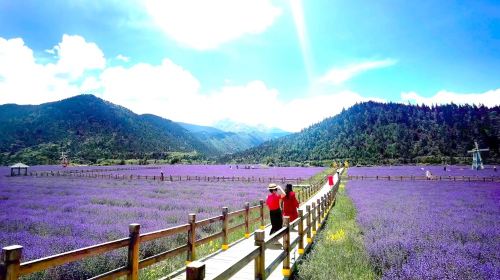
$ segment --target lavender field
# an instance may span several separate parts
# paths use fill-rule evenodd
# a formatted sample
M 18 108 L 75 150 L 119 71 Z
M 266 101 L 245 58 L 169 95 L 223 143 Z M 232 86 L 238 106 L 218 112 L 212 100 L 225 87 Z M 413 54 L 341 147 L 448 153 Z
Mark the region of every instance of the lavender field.
M 381 274 L 383 279 L 500 279 L 500 184 L 491 182 L 402 181 L 372 180 L 350 180 L 347 185 L 348 194 L 352 199 L 358 211 L 358 221 L 364 232 L 364 242 L 376 271 Z M 416 175 L 413 167 L 380 167 L 376 168 L 352 168 L 348 171 L 350 175 Z M 455 176 L 461 176 L 469 171 L 462 173 L 457 171 Z
M 147 232 L 186 223 L 188 218 L 188 213 L 197 213 L 197 220 L 221 214 L 222 206 L 228 206 L 230 211 L 244 208 L 245 201 L 255 205 L 266 196 L 267 190 L 263 183 L 184 181 L 169 182 L 129 180 L 113 180 L 73 177 L 42 177 L 22 176 L 16 177 L 0 176 L 0 224 L 0 246 L 19 244 L 23 246 L 23 261 L 34 259 L 124 237 L 128 236 L 128 224 L 133 223 L 141 223 L 141 232 Z M 321 168 L 276 168 L 272 172 L 267 169 L 253 169 L 247 173 L 262 177 L 273 176 L 309 177 L 324 169 Z M 191 173 L 188 166 L 175 166 L 176 174 L 216 174 L 230 176 L 232 168 L 220 166 L 191 166 Z M 159 172 L 159 169 L 131 170 L 143 174 L 150 172 Z M 89 277 L 93 273 L 74 274 L 74 278 Z M 151 251 L 148 255 L 158 252 L 161 248 L 150 247 L 144 248 Z M 117 261 L 123 261 L 123 256 L 109 256 Z M 46 166 L 39 169 L 46 171 L 51 169 Z M 106 265 L 113 262 L 106 258 Z M 184 243 L 186 237 L 180 237 Z M 69 267 L 73 270 L 81 268 Z M 53 275 L 44 278 L 57 277 Z

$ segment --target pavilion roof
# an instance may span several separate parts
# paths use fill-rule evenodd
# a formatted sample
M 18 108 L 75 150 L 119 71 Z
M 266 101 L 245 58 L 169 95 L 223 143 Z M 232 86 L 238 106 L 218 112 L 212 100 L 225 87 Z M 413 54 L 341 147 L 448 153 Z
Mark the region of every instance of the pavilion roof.
M 14 168 L 28 168 L 29 166 L 22 163 L 17 163 L 11 166 L 9 167 Z

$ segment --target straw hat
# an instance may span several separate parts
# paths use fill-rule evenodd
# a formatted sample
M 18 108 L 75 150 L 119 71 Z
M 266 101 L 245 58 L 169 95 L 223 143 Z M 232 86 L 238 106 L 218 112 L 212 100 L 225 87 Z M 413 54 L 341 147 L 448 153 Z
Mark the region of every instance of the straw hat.
M 268 186 L 268 190 L 273 190 L 277 189 L 277 185 L 274 183 L 270 183 Z

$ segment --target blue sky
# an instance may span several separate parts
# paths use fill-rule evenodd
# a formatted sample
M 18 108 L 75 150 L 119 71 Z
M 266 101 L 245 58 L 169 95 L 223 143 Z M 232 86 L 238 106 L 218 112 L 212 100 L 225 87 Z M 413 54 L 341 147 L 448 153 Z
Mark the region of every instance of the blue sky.
M 252 125 L 266 125 L 296 131 L 335 114 L 357 102 L 371 100 L 433 104 L 454 103 L 480 103 L 491 106 L 500 104 L 500 4 L 496 1 L 406 1 L 388 0 L 376 1 L 226 0 L 200 1 L 0 1 L 0 103 L 37 104 L 61 99 L 81 93 L 91 93 L 140 113 L 153 113 L 173 120 L 209 125 L 225 119 Z

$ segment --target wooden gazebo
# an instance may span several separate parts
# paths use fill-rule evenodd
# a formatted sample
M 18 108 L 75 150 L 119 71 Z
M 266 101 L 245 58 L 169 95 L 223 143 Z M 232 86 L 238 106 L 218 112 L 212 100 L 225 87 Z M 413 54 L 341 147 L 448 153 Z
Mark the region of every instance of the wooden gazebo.
M 11 166 L 10 165 L 11 171 L 11 176 L 19 176 L 24 175 L 25 177 L 28 173 L 28 168 L 29 166 L 22 163 L 17 163 Z

